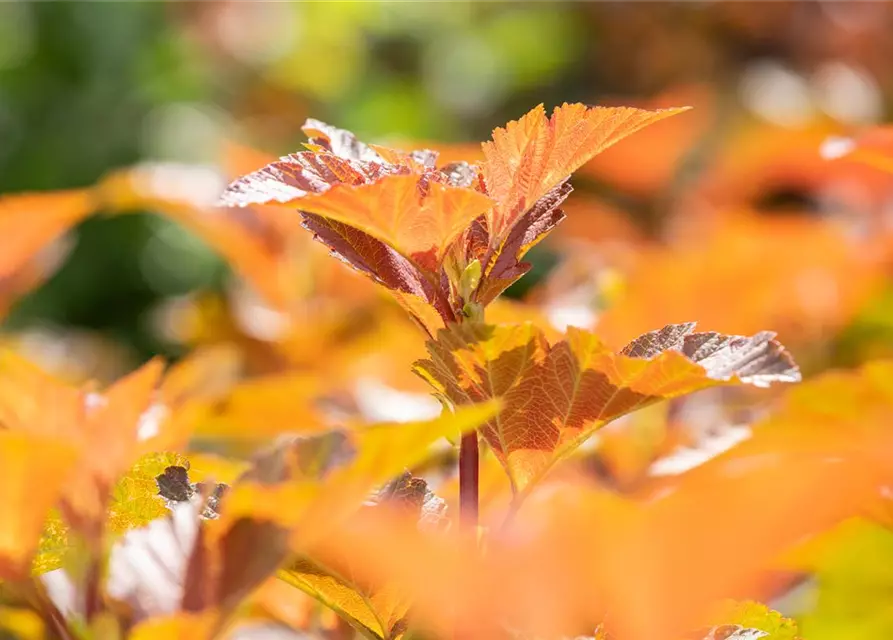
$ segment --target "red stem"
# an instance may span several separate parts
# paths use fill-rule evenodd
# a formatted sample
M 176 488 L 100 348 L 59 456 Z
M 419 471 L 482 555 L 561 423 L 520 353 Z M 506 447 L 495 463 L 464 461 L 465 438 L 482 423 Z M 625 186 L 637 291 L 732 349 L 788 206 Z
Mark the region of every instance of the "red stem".
M 471 532 L 475 537 L 478 524 L 479 504 L 479 452 L 477 431 L 472 431 L 462 436 L 460 444 L 459 463 L 460 525 L 463 530 Z

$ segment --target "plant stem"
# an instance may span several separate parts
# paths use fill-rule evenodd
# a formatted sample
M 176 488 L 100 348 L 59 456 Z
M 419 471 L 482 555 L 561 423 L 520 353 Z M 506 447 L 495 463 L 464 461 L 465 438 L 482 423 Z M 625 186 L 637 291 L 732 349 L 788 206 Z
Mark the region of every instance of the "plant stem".
M 478 436 L 476 431 L 472 431 L 462 436 L 460 444 L 459 463 L 460 525 L 463 530 L 471 533 L 476 536 L 479 514 L 479 453 Z

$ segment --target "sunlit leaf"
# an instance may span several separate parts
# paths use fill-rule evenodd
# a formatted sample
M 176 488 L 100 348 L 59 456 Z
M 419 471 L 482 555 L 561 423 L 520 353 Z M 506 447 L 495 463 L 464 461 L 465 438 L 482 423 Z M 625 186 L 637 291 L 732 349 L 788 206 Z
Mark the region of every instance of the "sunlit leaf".
M 472 190 L 449 187 L 436 183 L 421 184 L 415 175 L 385 177 L 369 185 L 357 186 L 335 186 L 322 194 L 302 198 L 299 205 L 301 210 L 354 227 L 386 243 L 424 268 L 433 271 L 437 269 L 448 246 L 468 224 L 490 207 L 491 201 L 485 196 Z
M 311 596 L 326 606 L 334 610 L 362 633 L 383 639 L 402 638 L 404 629 L 401 625 L 409 603 L 405 597 L 401 598 L 396 594 L 383 591 L 376 594 L 363 594 L 347 579 L 339 576 L 308 561 L 301 561 L 278 573 L 281 579 Z
M 112 493 L 107 522 L 110 529 L 115 532 L 124 532 L 130 529 L 145 526 L 157 518 L 168 515 L 168 510 L 160 496 L 155 478 L 169 466 L 187 463 L 185 456 L 178 453 L 157 453 L 144 456 L 124 475 L 118 480 Z
M 775 381 L 799 381 L 799 371 L 783 348 L 766 331 L 749 338 L 711 333 L 694 333 L 694 324 L 672 325 L 637 338 L 618 354 L 606 347 L 594 334 L 570 327 L 566 340 L 549 345 L 542 333 L 530 324 L 493 326 L 467 324 L 442 331 L 429 345 L 430 359 L 417 362 L 417 371 L 432 384 L 437 393 L 457 405 L 494 397 L 504 399 L 504 410 L 480 431 L 483 437 L 504 464 L 517 491 L 524 491 L 601 426 L 624 414 L 656 401 L 689 393 L 718 384 L 740 382 L 763 386 Z
M 680 113 L 683 109 L 669 109 L 650 111 L 631 108 L 589 107 L 579 104 L 566 104 L 556 108 L 548 118 L 541 104 L 520 119 L 494 131 L 492 141 L 484 143 L 484 172 L 488 194 L 499 203 L 488 219 L 490 232 L 494 237 L 501 238 L 507 229 L 542 197 L 567 178 L 577 169 L 597 154 L 637 131 L 664 118 Z

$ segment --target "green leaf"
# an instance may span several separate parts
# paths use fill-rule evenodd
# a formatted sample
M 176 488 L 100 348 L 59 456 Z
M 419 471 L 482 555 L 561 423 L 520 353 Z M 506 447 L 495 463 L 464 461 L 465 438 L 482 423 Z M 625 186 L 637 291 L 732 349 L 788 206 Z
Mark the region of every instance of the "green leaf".
M 753 601 L 743 601 L 741 602 L 730 602 L 726 604 L 724 613 L 717 617 L 716 624 L 733 624 L 749 629 L 756 629 L 768 633 L 768 636 L 764 636 L 765 640 L 799 640 L 798 627 L 795 621 L 785 617 L 761 603 Z
M 865 519 L 848 521 L 825 539 L 814 568 L 814 574 L 818 586 L 816 605 L 801 621 L 804 637 L 810 640 L 871 640 L 893 637 L 893 530 Z

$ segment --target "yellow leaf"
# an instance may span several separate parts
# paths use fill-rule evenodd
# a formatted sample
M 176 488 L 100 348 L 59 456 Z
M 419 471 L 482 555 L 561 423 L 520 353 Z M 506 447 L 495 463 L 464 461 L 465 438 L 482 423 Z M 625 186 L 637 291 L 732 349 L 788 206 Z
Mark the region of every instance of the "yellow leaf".
M 408 601 L 393 591 L 383 590 L 371 595 L 364 594 L 348 580 L 335 575 L 327 569 L 322 568 L 306 560 L 302 560 L 279 572 L 279 578 L 308 594 L 336 612 L 362 633 L 370 634 L 385 640 L 401 638 L 403 634 L 402 620 L 408 610 Z

